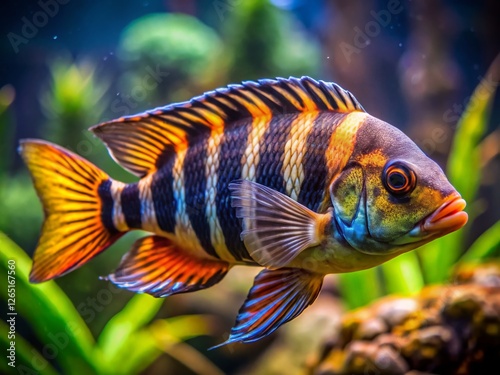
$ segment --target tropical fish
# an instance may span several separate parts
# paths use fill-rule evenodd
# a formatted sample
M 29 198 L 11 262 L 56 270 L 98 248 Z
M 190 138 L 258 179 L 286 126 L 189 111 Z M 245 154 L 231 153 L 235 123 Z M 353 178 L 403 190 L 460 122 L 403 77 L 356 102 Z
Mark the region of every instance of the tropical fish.
M 96 125 L 90 129 L 106 146 L 116 163 L 140 178 L 138 182 L 127 184 L 115 180 L 85 159 L 59 146 L 40 140 L 21 140 L 20 152 L 29 169 L 46 215 L 30 275 L 31 282 L 40 282 L 61 276 L 83 265 L 129 231 L 139 229 L 152 232 L 137 241 L 108 279 L 120 288 L 161 297 L 208 288 L 219 282 L 234 265 L 263 266 L 238 314 L 227 343 L 258 341 L 297 316 L 316 299 L 326 274 L 356 271 L 376 266 L 423 244 L 460 228 L 466 223 L 465 202 L 449 182 L 440 167 L 428 157 L 400 130 L 366 113 L 354 96 L 334 83 L 291 77 L 287 79 L 250 81 L 209 92 L 185 102 L 171 105 Z

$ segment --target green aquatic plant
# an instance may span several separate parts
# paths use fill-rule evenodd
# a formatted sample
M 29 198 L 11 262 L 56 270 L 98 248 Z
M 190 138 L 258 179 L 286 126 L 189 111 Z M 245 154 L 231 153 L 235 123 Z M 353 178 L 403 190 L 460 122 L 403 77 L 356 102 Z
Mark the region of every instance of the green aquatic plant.
M 92 160 L 111 161 L 105 154 L 105 148 L 94 139 L 87 130 L 88 126 L 100 121 L 107 105 L 104 96 L 109 86 L 107 82 L 96 76 L 94 65 L 88 62 L 75 62 L 67 57 L 50 62 L 48 67 L 51 74 L 50 82 L 43 87 L 39 95 L 40 104 L 46 119 L 46 125 L 37 130 L 39 137 L 60 144 Z M 42 220 L 42 211 L 33 207 L 39 207 L 39 203 L 25 170 L 10 174 L 8 168 L 16 154 L 14 136 L 16 123 L 10 107 L 15 98 L 14 89 L 9 85 L 0 88 L 0 138 L 4 141 L 0 153 L 0 212 L 8 212 L 9 215 L 0 215 L 0 231 L 7 233 L 22 247 L 32 247 L 38 233 Z M 110 170 L 117 169 L 115 163 L 110 163 Z
M 102 121 L 101 117 L 107 107 L 107 102 L 104 98 L 109 86 L 109 82 L 97 77 L 95 71 L 96 67 L 92 63 L 84 61 L 74 62 L 68 57 L 52 61 L 49 65 L 51 80 L 49 88 L 43 91 L 40 97 L 41 106 L 47 120 L 46 126 L 43 132 L 44 136 L 54 142 L 62 145 L 79 153 L 87 153 L 86 144 L 82 143 L 82 137 L 89 125 Z
M 353 308 L 363 306 L 384 295 L 392 293 L 412 294 L 421 290 L 424 285 L 445 282 L 455 267 L 460 261 L 477 262 L 500 255 L 500 222 L 496 223 L 477 238 L 469 248 L 465 248 L 467 229 L 479 214 L 476 202 L 482 172 L 481 163 L 481 152 L 484 145 L 482 141 L 487 130 L 492 105 L 500 74 L 500 55 L 494 62 L 487 73 L 473 93 L 467 106 L 457 124 L 452 146 L 449 156 L 446 171 L 451 183 L 468 203 L 469 223 L 465 228 L 430 242 L 416 251 L 406 253 L 378 267 L 353 273 L 339 275 L 342 294 L 348 307 Z
M 222 43 L 220 38 L 214 30 L 196 18 L 185 14 L 165 13 L 147 14 L 135 20 L 125 28 L 122 34 L 118 48 L 118 56 L 124 68 L 124 72 L 120 80 L 121 88 L 120 97 L 113 102 L 111 109 L 121 115 L 131 114 L 146 108 L 162 105 L 171 101 L 182 100 L 204 90 L 203 84 L 212 79 L 213 74 L 207 72 L 213 68 L 217 56 L 221 55 Z
M 319 44 L 312 36 L 307 34 L 299 21 L 290 14 L 277 8 L 266 0 L 243 0 L 223 14 L 228 17 L 222 20 L 224 24 L 223 31 L 226 42 L 226 52 L 221 58 L 221 65 L 228 61 L 228 79 L 235 82 L 252 79 L 258 79 L 263 77 L 315 75 L 320 69 L 320 59 L 321 54 Z
M 40 345 L 33 344 L 15 331 L 15 337 L 16 367 L 18 372 L 28 374 L 37 373 L 50 375 L 62 373 L 70 375 L 87 374 L 136 374 L 148 367 L 163 353 L 177 353 L 188 345 L 183 341 L 197 336 L 210 334 L 209 321 L 204 315 L 179 316 L 167 319 L 154 319 L 164 300 L 144 295 L 134 295 L 122 310 L 109 320 L 96 341 L 86 323 L 69 298 L 53 280 L 39 285 L 31 284 L 28 279 L 31 261 L 27 254 L 4 234 L 0 232 L 0 270 L 3 275 L 7 275 L 9 270 L 14 272 L 11 277 L 15 295 L 12 299 L 7 288 L 2 288 L 0 296 L 4 302 L 10 303 L 17 328 L 21 323 L 21 319 L 29 324 Z M 186 355 L 175 358 L 180 362 L 187 361 L 186 367 L 193 367 L 189 361 L 202 359 L 207 366 L 216 367 L 191 347 Z M 8 348 L 11 343 L 8 334 L 10 326 L 3 319 L 0 323 L 1 342 Z M 10 368 L 4 359 L 0 366 L 1 373 L 8 373 Z M 175 352 L 170 350 L 174 347 L 178 348 Z

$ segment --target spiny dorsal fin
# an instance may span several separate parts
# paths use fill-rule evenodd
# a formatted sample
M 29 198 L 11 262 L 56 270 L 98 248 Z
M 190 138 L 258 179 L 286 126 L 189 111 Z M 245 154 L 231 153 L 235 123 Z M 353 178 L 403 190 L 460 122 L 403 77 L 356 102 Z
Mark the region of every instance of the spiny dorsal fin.
M 139 176 L 143 176 L 160 168 L 170 155 L 187 147 L 198 134 L 220 129 L 244 118 L 269 117 L 278 114 L 315 111 L 327 111 L 342 112 L 365 111 L 352 94 L 334 83 L 315 80 L 309 77 L 296 78 L 290 77 L 289 79 L 279 78 L 272 80 L 247 81 L 237 85 L 232 85 L 206 93 L 189 101 L 170 105 L 132 116 L 124 117 L 95 126 L 90 129 L 106 144 L 112 156 L 122 167 Z

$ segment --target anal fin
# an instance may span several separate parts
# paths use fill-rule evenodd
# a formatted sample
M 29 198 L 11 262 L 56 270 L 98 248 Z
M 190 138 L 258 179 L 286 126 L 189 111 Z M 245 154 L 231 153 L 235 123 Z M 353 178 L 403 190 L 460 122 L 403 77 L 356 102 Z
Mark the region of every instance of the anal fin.
M 147 293 L 157 297 L 165 297 L 175 294 L 189 292 L 207 288 L 216 284 L 225 276 L 229 268 L 229 263 L 219 260 L 203 259 L 189 253 L 168 239 L 160 236 L 148 236 L 140 239 L 135 242 L 132 249 L 124 256 L 117 270 L 112 274 L 108 276 L 109 280 L 119 287 L 136 292 Z
M 314 273 L 296 268 L 284 268 L 276 270 L 265 269 L 258 274 L 244 304 L 240 309 L 237 317 L 235 326 L 231 329 L 230 337 L 223 343 L 213 348 L 236 342 L 248 343 L 257 341 L 270 334 L 282 325 L 300 315 L 304 309 L 314 302 L 321 288 L 324 275 Z

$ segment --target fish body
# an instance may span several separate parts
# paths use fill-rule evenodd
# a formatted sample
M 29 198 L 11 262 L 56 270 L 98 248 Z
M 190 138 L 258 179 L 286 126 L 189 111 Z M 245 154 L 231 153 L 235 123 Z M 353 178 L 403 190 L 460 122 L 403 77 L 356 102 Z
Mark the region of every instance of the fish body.
M 46 214 L 30 277 L 34 283 L 60 276 L 84 264 L 130 230 L 141 229 L 153 233 L 136 241 L 109 280 L 120 287 L 160 297 L 207 288 L 219 282 L 233 265 L 263 266 L 264 270 L 258 275 L 226 343 L 257 341 L 298 315 L 317 297 L 325 274 L 355 271 L 375 266 L 463 226 L 467 220 L 465 204 L 438 166 L 398 129 L 366 113 L 353 95 L 334 84 L 303 77 L 242 83 L 207 93 L 188 102 L 176 104 L 97 125 L 91 129 L 107 146 L 111 155 L 121 166 L 140 177 L 139 182 L 128 184 L 113 180 L 88 161 L 58 146 L 39 140 L 23 140 L 19 149 L 31 173 Z

